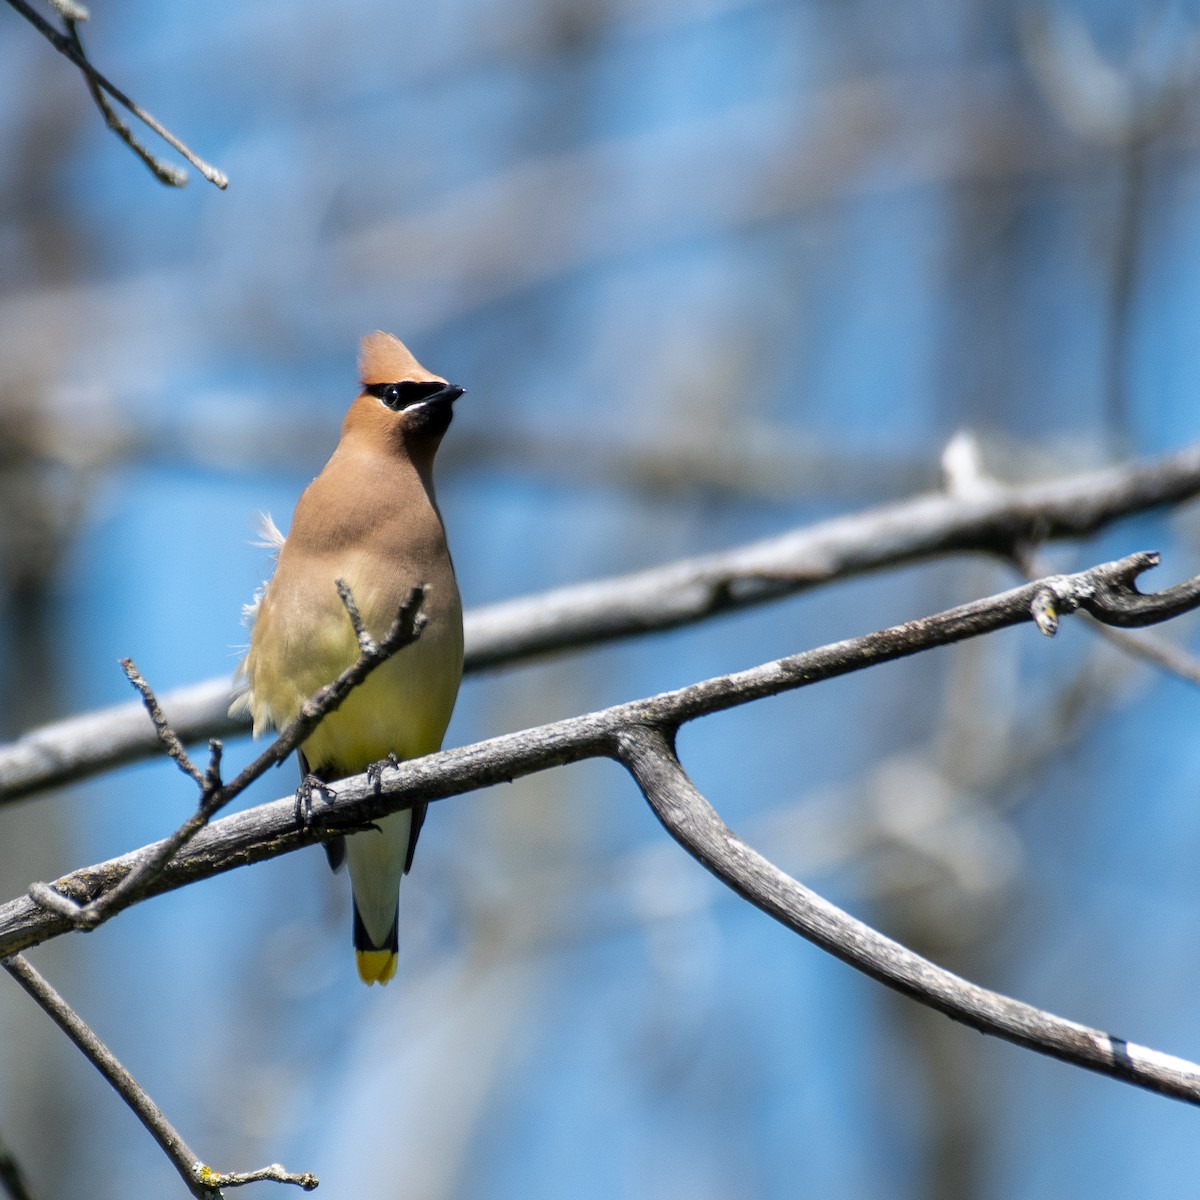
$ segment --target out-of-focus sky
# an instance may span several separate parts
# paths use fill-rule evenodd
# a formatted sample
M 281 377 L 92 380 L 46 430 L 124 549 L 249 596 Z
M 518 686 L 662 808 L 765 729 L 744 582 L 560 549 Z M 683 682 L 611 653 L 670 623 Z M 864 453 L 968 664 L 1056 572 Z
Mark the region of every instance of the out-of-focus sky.
M 938 453 L 955 430 L 973 428 L 1000 478 L 1041 478 L 1185 444 L 1200 431 L 1200 114 L 1193 93 L 1200 5 L 748 2 L 737 0 L 465 0 L 437 5 L 265 2 L 95 5 L 84 37 L 97 66 L 231 177 L 230 188 L 162 189 L 105 129 L 76 73 L 7 8 L 0 9 L 0 634 L 5 650 L 3 735 L 129 696 L 116 659 L 129 654 L 160 690 L 233 671 L 243 605 L 270 566 L 254 535 L 260 510 L 285 525 L 297 493 L 325 461 L 354 390 L 357 338 L 373 327 L 396 332 L 430 368 L 469 388 L 443 449 L 439 493 L 468 606 L 726 546 L 937 485 Z M 1187 1191 L 1195 1172 L 1193 1111 L 977 1036 L 885 993 L 725 893 L 666 839 L 629 780 L 613 765 L 587 764 L 435 806 L 402 894 L 400 975 L 388 990 L 361 988 L 350 955 L 347 886 L 313 850 L 149 901 L 92 935 L 63 938 L 32 955 L 216 1167 L 313 1169 L 328 1198 L 681 1197 L 1140 1197 Z M 1200 1056 L 1196 694 L 1132 665 L 1069 623 L 1053 644 L 1026 628 L 707 719 L 680 737 L 684 764 L 731 825 L 787 870 L 956 971 L 1027 1001 L 1189 1058 Z M 631 698 L 921 615 L 1013 583 L 1002 566 L 962 559 L 855 581 L 717 623 L 467 680 L 447 740 L 456 744 Z M 0 984 L 0 1128 L 45 1196 L 182 1195 L 168 1165 L 108 1089 L 16 988 Z M 194 789 L 172 766 L 153 762 L 0 811 L 0 896 L 159 837 L 189 814 Z M 1056 569 L 1158 547 L 1171 580 L 1199 569 L 1194 515 L 1126 521 L 1087 545 L 1046 551 Z M 295 783 L 290 767 L 261 782 L 246 803 L 284 795 Z

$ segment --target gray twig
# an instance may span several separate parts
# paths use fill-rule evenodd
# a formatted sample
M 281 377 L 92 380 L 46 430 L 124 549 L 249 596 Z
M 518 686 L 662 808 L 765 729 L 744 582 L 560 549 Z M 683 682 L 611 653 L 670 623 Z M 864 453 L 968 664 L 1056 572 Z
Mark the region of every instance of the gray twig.
M 338 677 L 304 702 L 298 715 L 259 756 L 226 785 L 219 782 L 220 743 L 213 741 L 209 768 L 203 776 L 188 759 L 187 771 L 200 785 L 201 795 L 196 812 L 169 837 L 156 844 L 137 866 L 115 882 L 112 887 L 82 901 L 40 882 L 31 886 L 29 894 L 39 904 L 81 929 L 91 930 L 149 893 L 171 859 L 209 823 L 215 814 L 270 768 L 282 762 L 305 740 L 327 714 L 336 710 L 349 693 L 382 663 L 418 637 L 425 623 L 420 611 L 425 592 L 420 586 L 413 587 L 383 639 L 364 648 L 358 660 Z M 128 660 L 123 661 L 126 671 L 144 697 L 162 744 L 170 755 L 178 739 L 165 720 L 153 692 Z
M 202 1168 L 201 1174 L 203 1179 L 213 1187 L 222 1188 L 236 1187 L 259 1181 L 272 1181 L 296 1185 L 307 1191 L 315 1190 L 319 1185 L 319 1179 L 311 1172 L 295 1173 L 287 1171 L 281 1164 L 276 1163 L 251 1172 L 239 1173 L 217 1173 L 208 1168 Z
M 199 1182 L 196 1172 L 200 1160 L 162 1112 L 115 1056 L 73 1009 L 22 954 L 3 959 L 4 968 L 52 1019 L 126 1102 L 160 1146 L 187 1185 L 192 1194 L 203 1199 L 211 1197 L 212 1191 Z
M 82 71 L 91 84 L 101 89 L 129 111 L 191 163 L 208 180 L 220 189 L 228 188 L 228 179 L 222 172 L 202 159 L 151 115 L 134 102 L 95 68 L 72 37 L 59 32 L 24 0 L 8 0 L 9 4 L 28 21 L 63 55 Z
M 567 587 L 471 611 L 465 620 L 467 672 L 493 669 L 571 648 L 673 628 L 736 609 L 785 597 L 836 580 L 912 561 L 965 552 L 983 552 L 1009 557 L 1017 544 L 1086 536 L 1122 517 L 1200 495 L 1200 445 L 1159 460 L 1107 469 L 1063 481 L 1019 487 L 999 485 L 923 496 L 810 526 L 723 552 L 683 560 L 628 575 Z M 12 800 L 151 754 L 160 748 L 138 705 L 125 705 L 74 717 L 32 731 L 0 750 L 0 802 Z M 230 684 L 222 677 L 165 694 L 162 700 L 174 728 L 183 742 L 245 731 L 246 721 L 229 718 Z
M 221 1174 L 204 1165 L 165 1115 L 112 1052 L 54 988 L 21 954 L 3 958 L 2 965 L 80 1050 L 125 1101 L 162 1149 L 192 1194 L 200 1200 L 212 1200 L 220 1195 L 220 1188 L 260 1178 L 298 1184 L 308 1190 L 318 1185 L 311 1174 L 290 1175 L 277 1165 L 243 1176 Z
M 34 999 L 51 1020 L 83 1051 L 84 1056 L 104 1077 L 149 1131 L 193 1195 L 202 1200 L 210 1200 L 220 1193 L 200 1182 L 197 1173 L 201 1162 L 164 1113 L 114 1055 L 72 1007 L 50 985 L 21 953 L 0 961 L 6 970 Z
M 376 644 L 362 618 L 351 590 L 345 580 L 339 577 L 335 581 L 337 591 L 353 627 L 360 650 L 363 655 L 373 654 L 376 649 Z
M 294 821 L 294 799 L 285 798 L 215 821 L 164 863 L 133 898 L 164 892 L 245 864 L 270 858 L 399 810 L 588 758 L 607 757 L 620 761 L 659 804 L 666 805 L 681 786 L 682 775 L 661 752 L 681 723 L 758 699 L 1034 619 L 1035 602 L 1049 594 L 1059 618 L 1083 609 L 1102 621 L 1129 624 L 1164 620 L 1200 603 L 1200 576 L 1153 595 L 1138 591 L 1137 576 L 1158 562 L 1157 554 L 1142 553 L 1073 574 L 1052 576 L 934 615 L 608 709 L 386 767 L 376 776 L 361 775 L 343 781 L 324 811 L 321 833 Z M 688 806 L 670 821 L 674 834 L 693 843 L 740 893 L 781 919 L 785 915 L 826 948 L 919 1000 L 989 1032 L 1163 1094 L 1200 1103 L 1200 1066 L 1138 1047 L 974 987 L 956 978 L 850 919 L 832 920 L 837 911 L 753 854 L 690 797 Z M 0 955 L 11 954 L 69 930 L 72 922 L 26 895 L 0 907 Z M 57 890 L 84 905 L 162 854 L 160 843 L 59 879 Z M 867 931 L 869 945 L 854 945 Z
M 209 742 L 210 759 L 205 772 L 202 789 L 205 793 L 214 794 L 223 786 L 220 771 L 223 752 L 223 744 L 219 739 L 211 738 Z
M 1096 634 L 1128 655 L 1150 663 L 1167 673 L 1193 685 L 1200 686 L 1200 660 L 1179 646 L 1160 636 L 1143 630 L 1138 633 L 1093 619 L 1090 614 L 1084 613 L 1085 622 Z M 1043 573 L 1044 565 L 1034 550 L 1027 545 L 1019 545 L 1013 548 L 1012 558 L 1018 570 L 1029 580 Z M 1052 608 L 1046 615 L 1046 619 L 1054 624 L 1054 628 L 1042 630 L 1052 635 L 1058 626 Z
M 179 188 L 185 186 L 189 177 L 186 171 L 157 157 L 137 140 L 129 126 L 119 116 L 110 104 L 93 76 L 85 72 L 84 77 L 93 100 L 102 114 L 109 129 L 135 153 L 159 181 L 165 185 Z M 79 19 L 86 19 L 86 12 L 80 17 L 69 0 L 52 0 L 63 15 L 67 35 L 81 58 L 87 59 L 77 25 Z
M 132 685 L 139 693 L 153 725 L 158 742 L 166 754 L 190 777 L 203 789 L 206 783 L 206 777 L 191 760 L 181 740 L 170 726 L 152 689 L 130 657 L 120 659 L 120 665 Z

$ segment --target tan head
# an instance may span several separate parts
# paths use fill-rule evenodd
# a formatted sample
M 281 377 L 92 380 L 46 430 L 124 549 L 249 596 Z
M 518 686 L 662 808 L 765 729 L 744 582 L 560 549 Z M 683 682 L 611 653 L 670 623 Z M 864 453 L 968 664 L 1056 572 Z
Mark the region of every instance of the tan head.
M 351 407 L 343 425 L 343 437 L 366 438 L 377 445 L 408 456 L 419 469 L 428 469 L 442 437 L 451 423 L 454 402 L 465 392 L 463 388 L 453 385 L 422 367 L 403 343 L 388 333 L 376 331 L 365 335 L 360 346 L 359 366 L 362 391 Z

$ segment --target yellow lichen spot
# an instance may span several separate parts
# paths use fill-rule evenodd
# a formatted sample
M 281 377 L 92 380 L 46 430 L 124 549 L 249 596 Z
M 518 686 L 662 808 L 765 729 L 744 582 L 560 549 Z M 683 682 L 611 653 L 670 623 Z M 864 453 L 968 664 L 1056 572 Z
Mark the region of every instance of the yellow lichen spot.
M 1049 590 L 1043 589 L 1034 596 L 1030 606 L 1030 611 L 1038 629 L 1044 636 L 1053 637 L 1057 631 L 1059 620 L 1056 598 Z

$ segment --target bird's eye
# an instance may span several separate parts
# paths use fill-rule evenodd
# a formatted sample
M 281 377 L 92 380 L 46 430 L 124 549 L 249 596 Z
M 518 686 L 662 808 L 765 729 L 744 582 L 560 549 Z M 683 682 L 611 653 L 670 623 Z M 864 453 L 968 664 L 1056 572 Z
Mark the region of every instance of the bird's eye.
M 368 393 L 377 397 L 381 402 L 394 411 L 400 411 L 429 398 L 443 389 L 446 385 L 436 381 L 402 381 L 392 383 L 371 385 L 365 388 Z

